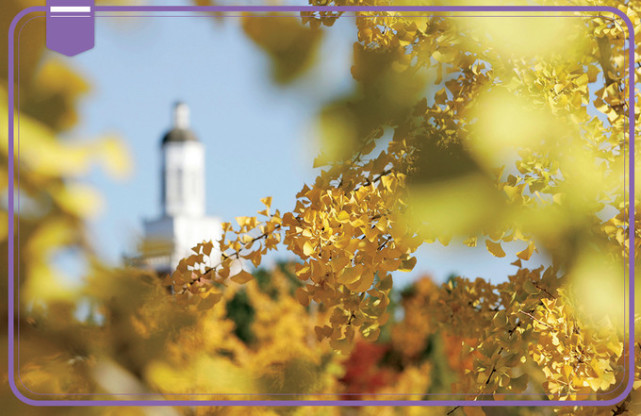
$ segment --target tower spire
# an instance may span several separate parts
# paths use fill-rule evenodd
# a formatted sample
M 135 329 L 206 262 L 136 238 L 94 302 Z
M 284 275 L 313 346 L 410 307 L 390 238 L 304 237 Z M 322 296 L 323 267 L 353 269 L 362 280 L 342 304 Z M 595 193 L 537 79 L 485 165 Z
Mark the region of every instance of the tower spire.
M 174 105 L 173 114 L 174 127 L 180 129 L 189 129 L 190 125 L 190 112 L 189 108 L 187 104 L 183 102 L 178 102 Z

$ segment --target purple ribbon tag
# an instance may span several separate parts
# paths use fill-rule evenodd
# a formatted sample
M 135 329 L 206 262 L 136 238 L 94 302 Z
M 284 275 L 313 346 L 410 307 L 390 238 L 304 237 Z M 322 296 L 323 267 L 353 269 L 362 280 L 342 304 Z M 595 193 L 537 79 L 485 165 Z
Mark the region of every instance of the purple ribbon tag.
M 94 47 L 94 0 L 47 0 L 46 25 L 46 45 L 48 49 L 55 51 L 68 56 L 73 56 L 91 49 Z

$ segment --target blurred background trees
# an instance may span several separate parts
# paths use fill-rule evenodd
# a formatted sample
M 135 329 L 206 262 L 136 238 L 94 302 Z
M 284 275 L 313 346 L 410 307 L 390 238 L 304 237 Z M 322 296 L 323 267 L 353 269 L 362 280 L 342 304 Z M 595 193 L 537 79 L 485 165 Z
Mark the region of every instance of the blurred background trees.
M 19 178 L 20 210 L 16 216 L 20 330 L 19 365 L 23 395 L 34 398 L 101 398 L 124 392 L 152 399 L 231 398 L 253 394 L 252 398 L 442 398 L 492 399 L 545 398 L 581 399 L 616 396 L 625 380 L 627 352 L 622 282 L 628 254 L 627 193 L 628 116 L 625 30 L 604 14 L 587 18 L 478 18 L 359 12 L 353 19 L 357 28 L 351 72 L 357 84 L 352 92 L 328 102 L 318 117 L 324 150 L 315 163 L 322 169 L 314 184 L 303 185 L 293 210 L 274 210 L 268 197 L 257 217 L 240 217 L 225 226 L 222 263 L 212 264 L 208 256 L 214 242 L 204 242 L 165 280 L 141 270 L 107 268 L 94 253 L 95 242 L 88 240 L 85 221 L 99 206 L 99 193 L 82 185 L 81 177 L 98 164 L 116 177 L 128 171 L 128 159 L 119 140 L 111 137 L 72 143 L 62 137 L 77 121 L 78 99 L 91 88 L 85 80 L 42 48 L 44 32 L 30 31 L 20 59 L 20 141 Z M 244 33 L 270 56 L 273 82 L 283 87 L 312 66 L 323 31 L 344 15 L 330 12 L 243 18 Z M 446 244 L 453 239 L 486 246 L 489 255 L 504 257 L 506 245 L 519 244 L 514 274 L 498 285 L 454 275 L 440 287 L 427 276 L 400 290 L 393 285 L 393 272 L 411 270 L 417 261 L 412 255 L 420 244 Z M 455 415 L 604 414 L 638 414 L 637 392 L 613 408 L 506 409 L 478 408 L 256 408 L 256 414 L 451 414 Z M 12 413 L 248 414 L 247 408 L 55 409 L 32 408 L 20 403 L 4 388 L 1 405 Z M 52 261 L 58 252 L 73 250 L 88 263 L 87 278 L 82 286 L 67 286 Z M 230 266 L 235 257 L 259 267 L 266 252 L 279 249 L 295 253 L 300 261 L 231 276 Z M 586 1 L 580 4 L 615 6 L 632 18 L 641 45 L 639 6 L 633 1 Z M 21 9 L 39 2 L 10 0 L 1 18 L 7 23 Z M 549 265 L 528 269 L 527 262 L 536 250 L 548 256 Z M 365 5 L 369 2 L 312 0 L 313 5 Z M 3 253 L 7 253 L 7 230 L 0 228 Z M 5 130 L 2 163 L 9 157 Z M 3 168 L 0 184 L 7 190 L 8 176 Z M 79 318 L 78 309 L 84 302 L 90 312 Z M 6 62 L 0 69 L 6 91 Z

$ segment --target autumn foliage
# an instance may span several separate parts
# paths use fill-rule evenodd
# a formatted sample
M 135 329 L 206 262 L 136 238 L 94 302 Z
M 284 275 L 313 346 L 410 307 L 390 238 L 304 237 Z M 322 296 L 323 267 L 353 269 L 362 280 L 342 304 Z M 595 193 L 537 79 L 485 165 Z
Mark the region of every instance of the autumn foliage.
M 83 188 L 78 178 L 97 163 L 117 176 L 128 168 L 119 140 L 105 137 L 74 146 L 58 138 L 76 121 L 77 100 L 90 86 L 70 68 L 52 59 L 20 68 L 25 97 L 21 107 L 20 182 L 17 192 L 44 209 L 18 213 L 20 276 L 12 276 L 20 286 L 20 374 L 25 396 L 41 391 L 67 399 L 122 393 L 157 399 L 343 399 L 594 400 L 617 397 L 627 383 L 629 350 L 627 326 L 634 319 L 623 307 L 628 295 L 629 227 L 629 120 L 626 27 L 611 12 L 569 14 L 573 17 L 504 17 L 364 11 L 345 13 L 325 11 L 263 19 L 257 14 L 243 17 L 244 33 L 270 57 L 275 84 L 285 86 L 314 64 L 314 52 L 338 18 L 355 22 L 351 91 L 326 103 L 317 118 L 324 149 L 316 160 L 317 179 L 301 186 L 294 207 L 274 207 L 268 195 L 257 204 L 257 216 L 240 216 L 224 224 L 222 240 L 199 242 L 171 275 L 159 276 L 143 270 L 107 268 L 94 254 L 85 227 L 97 192 Z M 640 414 L 639 381 L 623 402 L 611 407 L 507 408 L 256 408 L 256 414 L 613 415 Z M 424 245 L 485 247 L 488 257 L 504 258 L 514 269 L 509 276 L 452 276 L 440 284 L 428 276 L 409 283 L 402 274 L 417 267 L 416 251 Z M 73 246 L 91 266 L 82 289 L 63 289 L 49 259 L 52 252 Z M 634 25 L 637 45 L 641 44 L 641 8 L 639 2 L 618 0 L 589 1 L 580 4 L 612 6 L 628 14 Z M 174 408 L 174 414 L 246 414 L 250 410 L 231 407 Z M 265 255 L 285 251 L 297 259 L 266 270 L 262 265 Z M 392 3 L 348 0 L 313 1 L 309 4 L 349 6 Z M 18 406 L 8 393 L 1 399 L 20 414 L 37 413 Z M 636 261 L 641 243 L 638 207 L 635 200 Z M 91 305 L 87 319 L 79 319 L 74 312 L 82 301 Z M 27 59 L 34 64 L 42 59 L 42 50 L 35 49 Z M 9 157 L 4 136 L 2 163 Z M 15 9 L 27 2 L 14 0 Z

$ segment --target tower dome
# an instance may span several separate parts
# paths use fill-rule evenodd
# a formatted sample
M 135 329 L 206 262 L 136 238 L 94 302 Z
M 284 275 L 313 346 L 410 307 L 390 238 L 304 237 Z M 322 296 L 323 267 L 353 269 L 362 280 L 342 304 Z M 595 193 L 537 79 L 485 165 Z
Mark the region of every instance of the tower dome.
M 190 128 L 190 111 L 188 105 L 182 102 L 178 102 L 174 105 L 173 114 L 173 120 L 174 124 L 171 130 L 168 131 L 164 136 L 162 140 L 162 145 L 174 142 L 184 142 L 193 141 L 198 142 L 199 140 Z

